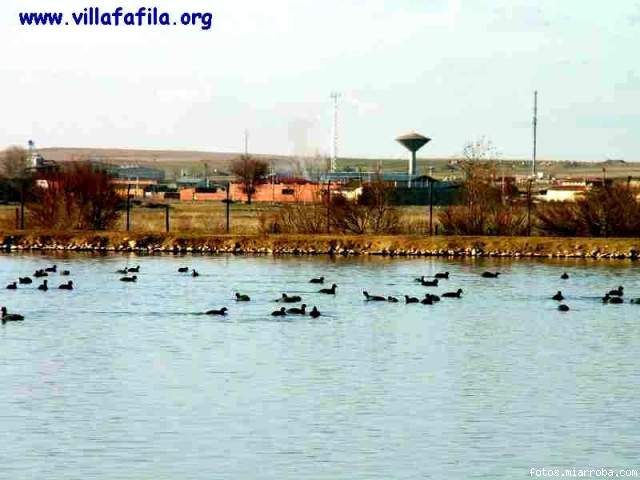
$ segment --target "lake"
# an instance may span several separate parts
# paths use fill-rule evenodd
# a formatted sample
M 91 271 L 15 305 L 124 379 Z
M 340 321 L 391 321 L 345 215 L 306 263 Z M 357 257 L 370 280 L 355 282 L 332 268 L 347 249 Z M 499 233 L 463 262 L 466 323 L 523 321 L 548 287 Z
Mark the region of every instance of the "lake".
M 640 305 L 603 305 L 600 300 L 604 292 L 624 284 L 627 299 L 640 295 L 638 265 L 631 262 L 409 259 L 301 257 L 159 256 L 0 254 L 0 303 L 27 320 L 0 326 L 0 478 L 99 479 L 402 479 L 529 478 L 529 468 L 638 467 L 640 396 Z M 56 290 L 68 278 L 50 273 L 48 292 L 37 291 L 38 280 L 15 291 L 4 290 L 5 284 L 52 264 L 71 270 L 75 291 Z M 445 299 L 433 306 L 364 301 L 362 290 L 379 295 L 439 293 L 464 290 L 462 299 Z M 271 317 L 282 292 L 300 295 L 309 306 L 318 305 L 323 317 Z M 422 288 L 413 278 L 445 271 L 452 273 L 438 288 Z M 321 295 L 308 279 L 322 275 L 338 285 L 337 296 Z M 141 265 L 138 283 L 122 283 L 116 269 Z M 563 314 L 550 297 L 561 289 L 572 311 Z M 227 318 L 204 316 L 203 311 L 228 306 Z M 202 275 L 196 279 L 176 271 L 181 266 L 196 268 Z M 485 269 L 503 272 L 498 280 L 479 277 Z M 251 303 L 233 302 L 235 291 L 251 295 Z M 559 279 L 565 270 L 571 279 Z

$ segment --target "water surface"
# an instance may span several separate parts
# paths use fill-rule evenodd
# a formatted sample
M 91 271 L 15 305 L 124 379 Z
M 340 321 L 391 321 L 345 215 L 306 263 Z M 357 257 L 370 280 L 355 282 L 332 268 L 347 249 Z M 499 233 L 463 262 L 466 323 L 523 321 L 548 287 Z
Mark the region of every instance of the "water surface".
M 519 260 L 362 259 L 63 255 L 54 257 L 39 255 L 0 255 L 0 281 L 7 283 L 52 263 L 71 270 L 77 290 L 38 292 L 35 285 L 0 293 L 0 304 L 27 317 L 25 323 L 0 326 L 0 477 L 63 479 L 320 479 L 529 478 L 530 467 L 636 467 L 639 439 L 640 305 L 603 306 L 598 299 L 607 290 L 623 284 L 629 296 L 640 295 L 636 264 L 628 262 L 538 262 Z M 438 293 L 463 288 L 464 298 L 445 300 L 434 306 L 364 303 L 361 290 L 383 295 Z M 283 292 L 301 294 L 308 305 L 318 305 L 324 317 L 275 319 L 269 314 L 280 305 L 273 302 Z M 429 290 L 414 283 L 414 277 L 447 270 L 452 277 L 439 288 Z M 336 297 L 319 295 L 308 279 L 322 275 L 339 285 Z M 140 264 L 138 284 L 119 283 L 115 269 Z M 563 315 L 550 297 L 561 288 L 572 311 Z M 226 306 L 231 310 L 225 319 L 200 315 L 203 311 Z M 203 276 L 196 279 L 176 273 L 179 266 L 195 267 Z M 232 299 L 236 290 L 251 295 L 252 303 L 236 304 Z M 504 272 L 498 280 L 481 279 L 479 273 L 488 269 Z M 48 281 L 55 287 L 67 279 L 53 274 Z M 572 276 L 567 282 L 558 279 L 564 270 Z

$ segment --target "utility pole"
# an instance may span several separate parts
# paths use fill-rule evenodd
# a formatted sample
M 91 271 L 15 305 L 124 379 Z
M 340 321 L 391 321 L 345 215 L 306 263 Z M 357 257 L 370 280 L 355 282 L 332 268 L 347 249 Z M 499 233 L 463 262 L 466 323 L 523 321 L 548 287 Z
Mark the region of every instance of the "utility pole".
M 333 101 L 333 137 L 331 165 L 331 173 L 336 172 L 337 168 L 338 150 L 339 135 L 338 134 L 339 108 L 339 100 L 341 95 L 338 91 L 333 91 L 330 96 Z
M 533 125 L 533 145 L 532 168 L 532 175 L 535 179 L 537 172 L 536 164 L 537 156 L 537 136 L 538 114 L 538 93 L 537 89 L 534 93 L 534 102 Z

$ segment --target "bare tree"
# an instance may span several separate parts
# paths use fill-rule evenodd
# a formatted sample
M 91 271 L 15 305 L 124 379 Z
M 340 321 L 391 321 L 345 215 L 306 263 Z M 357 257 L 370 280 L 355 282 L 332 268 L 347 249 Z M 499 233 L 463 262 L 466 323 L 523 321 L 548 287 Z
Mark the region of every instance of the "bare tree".
M 264 178 L 268 171 L 268 163 L 262 160 L 256 158 L 246 154 L 242 155 L 231 163 L 230 171 L 238 177 L 242 185 L 242 190 L 247 196 L 247 203 L 251 204 L 253 194 L 255 193 L 255 185 Z
M 28 164 L 28 156 L 27 152 L 24 148 L 17 146 L 13 146 L 8 148 L 0 154 L 2 174 L 7 178 L 12 179 L 20 178 L 25 175 Z

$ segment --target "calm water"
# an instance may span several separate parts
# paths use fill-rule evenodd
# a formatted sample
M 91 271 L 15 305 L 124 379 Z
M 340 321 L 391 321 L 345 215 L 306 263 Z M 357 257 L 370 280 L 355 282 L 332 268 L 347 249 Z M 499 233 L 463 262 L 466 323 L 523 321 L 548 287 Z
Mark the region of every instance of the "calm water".
M 71 270 L 77 290 L 40 292 L 33 286 L 0 293 L 0 303 L 28 318 L 23 324 L 10 323 L 0 328 L 0 477 L 15 479 L 404 479 L 529 478 L 530 467 L 637 467 L 640 438 L 640 305 L 603 306 L 597 297 L 622 283 L 630 296 L 640 296 L 639 268 L 630 263 L 558 263 L 420 260 L 199 257 L 167 257 L 0 255 L 0 280 L 5 283 L 52 263 Z M 413 295 L 458 289 L 466 291 L 464 297 L 431 306 L 363 303 L 362 289 L 374 294 Z M 319 319 L 293 318 L 278 321 L 269 315 L 282 292 L 299 293 L 309 305 L 318 305 L 325 316 Z M 427 290 L 413 282 L 414 277 L 449 270 L 452 278 L 441 288 Z M 321 275 L 340 286 L 336 298 L 318 295 L 307 279 Z M 115 270 L 127 265 L 142 265 L 138 284 L 119 283 Z M 549 298 L 561 288 L 573 311 L 563 315 Z M 227 319 L 202 316 L 198 312 L 224 306 L 231 308 Z M 195 279 L 175 273 L 180 265 L 196 267 L 203 275 Z M 480 279 L 480 271 L 498 268 L 505 276 L 497 280 Z M 235 305 L 233 292 L 249 293 L 254 302 Z M 64 279 L 54 274 L 49 280 L 55 287 Z M 558 278 L 565 269 L 572 277 L 566 282 Z

